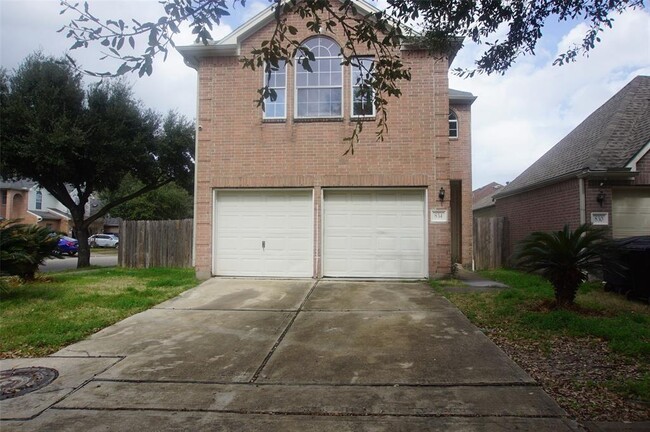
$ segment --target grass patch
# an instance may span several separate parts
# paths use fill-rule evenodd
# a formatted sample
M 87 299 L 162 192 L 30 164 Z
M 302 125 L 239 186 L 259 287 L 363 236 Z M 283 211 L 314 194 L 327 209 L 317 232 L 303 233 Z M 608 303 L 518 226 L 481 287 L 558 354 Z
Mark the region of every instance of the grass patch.
M 13 282 L 0 293 L 0 358 L 48 355 L 99 330 L 131 315 L 147 309 L 188 289 L 197 285 L 193 269 L 154 268 L 150 269 L 101 268 L 89 270 L 79 270 L 50 274 L 31 283 L 20 284 Z
M 576 308 L 572 310 L 556 310 L 550 307 L 554 298 L 552 286 L 541 277 L 512 270 L 494 270 L 480 273 L 485 277 L 509 285 L 509 289 L 470 293 L 445 290 L 444 286 L 436 282 L 432 286 L 460 308 L 467 317 L 479 327 L 494 331 L 512 341 L 529 341 L 543 348 L 550 340 L 558 337 L 581 338 L 596 338 L 606 341 L 611 352 L 640 365 L 643 370 L 650 371 L 650 306 L 630 301 L 616 294 L 604 292 L 601 284 L 592 282 L 581 285 L 576 300 Z M 624 383 L 612 384 L 611 388 L 643 401 L 650 401 L 650 374 L 645 374 L 643 379 L 634 379 Z

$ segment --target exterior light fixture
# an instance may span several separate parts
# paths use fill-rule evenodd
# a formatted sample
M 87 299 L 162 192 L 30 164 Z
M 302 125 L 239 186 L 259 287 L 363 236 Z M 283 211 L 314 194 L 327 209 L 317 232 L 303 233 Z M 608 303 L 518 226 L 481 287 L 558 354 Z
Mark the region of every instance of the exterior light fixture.
M 441 187 L 438 194 L 438 197 L 441 203 L 444 201 L 445 195 L 445 189 L 442 187 Z
M 603 204 L 605 200 L 605 194 L 601 188 L 598 193 L 596 199 L 596 200 L 600 206 L 601 207 L 603 207 Z

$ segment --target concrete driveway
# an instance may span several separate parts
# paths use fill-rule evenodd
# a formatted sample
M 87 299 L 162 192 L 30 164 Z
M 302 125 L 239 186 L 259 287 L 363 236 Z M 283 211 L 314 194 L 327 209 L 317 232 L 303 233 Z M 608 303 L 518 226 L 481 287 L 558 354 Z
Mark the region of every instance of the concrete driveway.
M 60 377 L 42 390 L 0 402 L 3 430 L 94 430 L 345 431 L 412 431 L 521 430 L 552 431 L 578 430 L 576 426 L 542 389 L 445 299 L 436 294 L 424 283 L 286 280 L 212 279 L 172 300 L 127 319 L 45 359 L 2 360 L 2 369 L 39 365 L 58 369 Z

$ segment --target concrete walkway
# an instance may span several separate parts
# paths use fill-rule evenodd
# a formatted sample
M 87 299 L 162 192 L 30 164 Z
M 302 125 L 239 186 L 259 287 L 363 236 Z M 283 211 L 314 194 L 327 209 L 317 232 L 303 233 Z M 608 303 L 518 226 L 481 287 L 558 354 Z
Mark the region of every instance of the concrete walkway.
M 560 432 L 579 429 L 536 383 L 445 299 L 433 292 L 425 283 L 286 280 L 212 279 L 172 300 L 123 321 L 44 359 L 3 360 L 1 369 L 32 366 L 52 367 L 59 371 L 59 378 L 42 390 L 0 402 L 1 431 L 115 430 L 166 431 L 184 430 L 255 431 L 405 431 L 527 430 Z

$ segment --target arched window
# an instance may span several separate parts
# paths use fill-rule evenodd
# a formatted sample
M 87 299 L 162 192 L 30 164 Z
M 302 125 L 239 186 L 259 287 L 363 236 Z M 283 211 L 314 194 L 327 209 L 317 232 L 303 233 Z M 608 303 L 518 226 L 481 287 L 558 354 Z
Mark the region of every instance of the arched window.
M 36 194 L 35 198 L 36 198 L 35 202 L 35 206 L 36 210 L 40 210 L 42 209 L 42 205 L 43 195 L 41 191 L 40 190 L 36 192 Z
M 342 117 L 342 102 L 343 70 L 339 46 L 334 40 L 321 36 L 308 39 L 303 45 L 314 55 L 315 59 L 305 62 L 305 56 L 300 50 L 295 63 L 296 75 L 296 105 L 295 112 L 297 118 L 305 118 Z
M 449 115 L 449 137 L 452 138 L 458 138 L 458 119 L 456 114 L 454 111 L 450 110 Z

